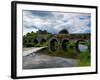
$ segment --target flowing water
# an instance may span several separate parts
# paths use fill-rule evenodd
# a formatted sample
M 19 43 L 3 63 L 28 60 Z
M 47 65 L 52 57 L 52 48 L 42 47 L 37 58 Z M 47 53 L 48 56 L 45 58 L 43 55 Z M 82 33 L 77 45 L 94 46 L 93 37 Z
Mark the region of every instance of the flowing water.
M 88 46 L 80 44 L 79 43 L 78 49 L 81 51 L 86 51 L 88 48 Z

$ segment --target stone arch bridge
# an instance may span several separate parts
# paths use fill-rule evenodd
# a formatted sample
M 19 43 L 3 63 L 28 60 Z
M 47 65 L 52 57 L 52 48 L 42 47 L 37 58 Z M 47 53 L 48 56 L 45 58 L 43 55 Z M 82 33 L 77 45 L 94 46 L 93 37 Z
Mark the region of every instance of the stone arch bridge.
M 75 43 L 75 47 L 79 52 L 80 50 L 78 48 L 80 43 L 83 42 L 90 42 L 90 40 L 86 39 L 75 39 L 63 38 L 61 39 L 56 37 L 52 37 L 49 39 L 48 40 L 42 37 L 40 39 L 39 37 L 37 38 L 32 39 L 32 42 L 38 44 L 38 43 L 41 44 L 45 42 L 48 42 L 49 47 L 51 51 L 56 51 L 58 47 L 60 47 L 64 50 L 66 50 L 68 46 L 66 45 L 70 42 L 74 42 Z M 88 49 L 90 50 L 90 45 L 88 45 Z

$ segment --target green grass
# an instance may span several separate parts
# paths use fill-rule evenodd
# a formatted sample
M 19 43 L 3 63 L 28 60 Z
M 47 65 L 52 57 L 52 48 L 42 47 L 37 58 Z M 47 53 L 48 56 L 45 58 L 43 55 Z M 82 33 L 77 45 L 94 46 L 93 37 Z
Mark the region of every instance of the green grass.
M 80 52 L 79 58 L 78 61 L 78 66 L 90 66 L 91 64 L 91 59 L 90 52 L 88 51 L 84 52 Z
M 79 43 L 87 46 L 90 46 L 90 43 L 88 42 L 81 42 Z

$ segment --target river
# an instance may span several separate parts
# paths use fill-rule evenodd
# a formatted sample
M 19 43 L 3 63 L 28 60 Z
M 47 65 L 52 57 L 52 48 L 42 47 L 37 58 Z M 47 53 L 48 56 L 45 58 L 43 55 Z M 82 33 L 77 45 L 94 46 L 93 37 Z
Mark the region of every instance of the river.
M 42 49 L 42 47 L 39 48 L 39 47 L 35 48 L 24 48 L 23 51 L 23 69 L 36 69 L 51 68 L 66 67 L 76 67 L 78 63 L 77 60 L 78 59 L 65 58 L 53 56 L 51 56 L 41 53 L 35 53 L 36 50 Z M 88 47 L 84 45 L 79 45 L 80 52 L 81 51 L 85 51 Z M 26 55 L 27 54 L 29 55 Z

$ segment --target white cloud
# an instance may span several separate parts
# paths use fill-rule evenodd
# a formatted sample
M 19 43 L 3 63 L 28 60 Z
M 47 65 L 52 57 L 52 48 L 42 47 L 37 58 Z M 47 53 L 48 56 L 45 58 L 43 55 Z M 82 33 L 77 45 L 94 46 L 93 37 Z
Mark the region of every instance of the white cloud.
M 23 26 L 25 30 L 22 31 L 24 31 L 23 34 L 26 34 L 29 30 L 29 32 L 32 31 L 36 32 L 38 29 L 44 30 L 48 30 L 46 31 L 53 33 L 57 33 L 61 30 L 63 29 L 67 29 L 69 32 L 70 33 L 88 33 L 85 31 L 89 31 L 91 27 L 86 25 L 88 24 L 92 21 L 90 21 L 91 16 L 90 18 L 91 15 L 88 13 L 72 13 L 56 12 L 47 12 L 41 11 L 43 12 L 36 11 L 38 12 L 34 11 L 23 11 Z

